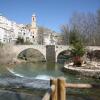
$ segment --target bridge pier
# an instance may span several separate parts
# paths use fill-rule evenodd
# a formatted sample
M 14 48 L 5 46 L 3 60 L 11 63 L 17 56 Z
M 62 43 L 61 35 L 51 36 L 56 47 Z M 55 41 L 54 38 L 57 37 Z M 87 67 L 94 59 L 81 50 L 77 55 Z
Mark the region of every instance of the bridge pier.
M 56 62 L 56 56 L 55 49 L 55 45 L 46 45 L 46 58 L 47 62 Z

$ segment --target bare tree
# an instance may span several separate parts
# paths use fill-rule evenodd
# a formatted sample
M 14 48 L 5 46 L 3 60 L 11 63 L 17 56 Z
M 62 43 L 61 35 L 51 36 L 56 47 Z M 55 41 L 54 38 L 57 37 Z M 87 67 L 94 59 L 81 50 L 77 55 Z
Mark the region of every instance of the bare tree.
M 96 38 L 96 44 L 100 46 L 100 10 L 98 10 L 97 13 L 97 29 L 96 27 L 97 30 L 95 38 Z
M 38 30 L 38 44 L 43 44 L 44 38 L 44 31 L 45 33 L 44 27 L 39 27 Z
M 96 31 L 96 25 L 97 23 L 95 14 L 91 13 L 74 13 L 72 16 L 70 23 L 71 28 L 75 27 L 82 35 L 84 37 L 85 37 L 86 42 L 87 40 L 87 45 L 95 45 L 96 43 L 95 37 Z
M 62 25 L 61 27 L 61 31 L 63 38 L 63 43 L 64 45 L 69 44 L 69 33 L 70 33 L 68 25 Z

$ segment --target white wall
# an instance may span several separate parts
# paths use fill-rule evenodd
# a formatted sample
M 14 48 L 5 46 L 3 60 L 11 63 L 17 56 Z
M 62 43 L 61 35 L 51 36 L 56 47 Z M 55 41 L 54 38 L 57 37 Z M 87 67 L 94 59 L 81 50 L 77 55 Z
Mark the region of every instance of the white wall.
M 0 29 L 1 27 L 0 32 L 0 41 L 4 43 L 14 41 L 16 41 L 18 37 L 19 36 L 23 37 L 25 40 L 26 41 L 28 37 L 30 41 L 33 42 L 32 35 L 31 31 L 30 33 L 28 29 L 22 28 L 26 26 L 22 24 L 16 24 L 16 22 L 8 20 L 7 18 L 1 15 L 0 16 Z M 6 40 L 7 41 L 4 41 L 4 37 Z M 5 36 L 6 34 L 6 38 Z

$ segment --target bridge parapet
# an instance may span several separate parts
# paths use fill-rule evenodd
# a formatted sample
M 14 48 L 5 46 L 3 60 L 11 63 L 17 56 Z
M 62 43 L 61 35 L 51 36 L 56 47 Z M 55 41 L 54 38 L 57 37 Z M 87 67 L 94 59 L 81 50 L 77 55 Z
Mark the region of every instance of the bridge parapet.
M 19 54 L 23 51 L 27 49 L 33 48 L 34 49 L 35 49 L 39 51 L 44 55 L 44 56 L 46 60 L 46 46 L 48 45 L 15 45 L 13 46 L 13 50 L 15 53 L 17 58 L 18 54 Z M 69 50 L 71 48 L 67 45 L 55 45 L 55 58 L 57 62 L 57 58 L 60 53 L 66 50 Z M 87 48 L 86 46 L 87 50 L 93 51 L 96 50 L 100 50 L 100 46 L 87 46 Z
M 93 51 L 96 50 L 100 50 L 100 46 L 87 46 L 87 48 L 86 46 L 87 50 Z
M 35 49 L 42 53 L 46 59 L 46 46 L 44 45 L 15 45 L 13 46 L 13 50 L 15 53 L 16 57 L 23 51 L 29 49 Z

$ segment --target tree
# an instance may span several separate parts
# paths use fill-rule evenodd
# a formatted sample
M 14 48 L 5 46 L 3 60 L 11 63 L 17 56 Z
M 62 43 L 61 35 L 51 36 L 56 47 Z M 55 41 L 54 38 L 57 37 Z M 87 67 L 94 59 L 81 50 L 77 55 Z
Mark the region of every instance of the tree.
M 45 43 L 45 39 L 48 38 L 48 40 L 50 35 L 51 41 L 52 42 L 54 42 L 53 38 L 55 37 L 57 33 L 54 31 L 52 31 L 52 30 L 42 26 L 43 27 L 39 26 L 38 29 L 38 44 L 44 44 Z
M 4 46 L 3 45 L 2 41 L 1 43 L 0 41 L 0 47 Z
M 18 37 L 16 43 L 17 44 L 24 44 L 24 39 L 22 37 Z
M 69 32 L 70 34 L 68 25 L 62 25 L 61 28 L 61 32 L 63 36 L 63 43 L 64 45 L 69 44 Z
M 98 28 L 97 29 L 100 34 L 100 10 L 98 10 L 97 13 L 97 26 Z
M 80 33 L 80 35 L 81 33 L 87 43 L 87 45 L 96 45 L 96 41 L 95 36 L 97 30 L 96 29 L 97 22 L 96 15 L 92 13 L 78 13 L 76 12 L 72 15 L 70 23 L 72 30 L 74 26 Z
M 45 30 L 44 27 L 39 27 L 38 30 L 38 44 L 43 44 L 44 40 L 44 34 Z
M 96 40 L 96 45 L 99 45 L 100 47 L 100 10 L 98 10 L 97 13 L 97 28 L 96 29 L 97 31 L 95 36 Z
M 82 58 L 85 53 L 85 48 L 83 44 L 83 42 L 78 31 L 75 29 L 74 29 L 70 31 L 69 39 L 69 43 L 71 48 L 70 52 L 71 50 L 71 53 L 73 60 L 75 66 L 81 66 L 82 62 Z

